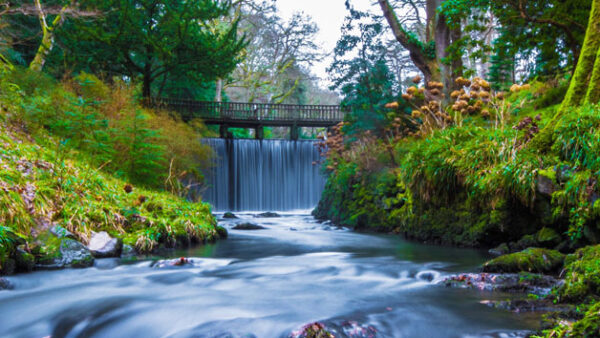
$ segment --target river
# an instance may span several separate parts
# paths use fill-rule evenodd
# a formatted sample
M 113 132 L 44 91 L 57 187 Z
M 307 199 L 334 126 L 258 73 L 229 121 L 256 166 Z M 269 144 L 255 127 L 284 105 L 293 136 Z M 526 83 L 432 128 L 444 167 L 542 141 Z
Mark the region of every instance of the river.
M 317 321 L 338 325 L 343 323 L 375 329 L 377 337 L 518 337 L 537 327 L 539 320 L 536 316 L 511 313 L 481 305 L 482 300 L 507 296 L 480 291 L 448 288 L 438 282 L 451 273 L 475 270 L 486 258 L 480 251 L 429 246 L 406 242 L 398 237 L 357 233 L 320 223 L 305 213 L 283 213 L 282 218 L 255 218 L 253 214 L 243 214 L 241 219 L 220 222 L 231 231 L 229 239 L 212 244 L 173 253 L 171 257 L 190 256 L 193 265 L 159 267 L 150 260 L 121 265 L 115 260 L 98 261 L 96 267 L 80 270 L 44 271 L 7 277 L 15 286 L 14 290 L 0 292 L 0 337 L 286 337 L 306 324 Z M 267 229 L 253 231 L 230 230 L 236 223 L 250 221 Z

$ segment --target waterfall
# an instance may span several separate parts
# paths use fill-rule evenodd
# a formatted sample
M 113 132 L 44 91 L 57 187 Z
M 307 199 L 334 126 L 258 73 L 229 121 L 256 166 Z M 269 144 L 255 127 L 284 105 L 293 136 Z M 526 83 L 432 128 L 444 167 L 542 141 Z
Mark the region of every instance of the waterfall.
M 212 204 L 215 211 L 261 211 L 274 210 L 281 211 L 312 208 L 316 206 L 321 196 L 325 183 L 325 179 L 319 170 L 319 166 L 312 163 L 319 161 L 319 155 L 314 141 L 262 140 L 240 139 L 229 140 L 225 139 L 206 139 L 202 142 L 211 146 L 215 153 L 214 165 L 205 175 L 205 181 L 207 188 L 202 194 L 203 200 Z

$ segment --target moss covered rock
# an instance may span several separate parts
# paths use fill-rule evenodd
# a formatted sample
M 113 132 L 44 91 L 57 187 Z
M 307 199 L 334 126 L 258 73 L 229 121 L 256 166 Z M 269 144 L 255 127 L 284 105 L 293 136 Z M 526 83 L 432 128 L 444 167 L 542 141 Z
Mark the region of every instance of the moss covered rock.
M 523 271 L 537 273 L 555 273 L 559 271 L 563 265 L 565 256 L 558 251 L 538 248 L 530 248 L 520 252 L 498 257 L 484 264 L 483 269 L 484 272 L 506 273 L 514 273 Z
M 562 301 L 575 302 L 580 302 L 586 300 L 596 300 L 600 299 L 600 245 L 596 246 L 591 246 L 578 250 L 575 254 L 567 256 L 565 263 L 565 283 L 559 291 L 559 294 Z
M 539 244 L 540 245 L 544 247 L 550 248 L 554 248 L 556 246 L 561 242 L 561 238 L 559 234 L 554 230 L 550 228 L 546 227 L 543 227 L 536 235 L 536 239 Z

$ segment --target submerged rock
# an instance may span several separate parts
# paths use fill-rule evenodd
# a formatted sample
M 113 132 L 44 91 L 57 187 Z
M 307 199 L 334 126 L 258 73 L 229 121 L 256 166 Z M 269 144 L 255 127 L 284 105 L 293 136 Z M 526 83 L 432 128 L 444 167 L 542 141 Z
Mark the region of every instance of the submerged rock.
M 120 239 L 109 237 L 111 236 L 107 233 L 103 231 L 98 233 L 92 231 L 92 236 L 89 243 L 88 248 L 94 257 L 99 258 L 104 258 L 119 257 L 122 251 L 123 245 L 122 241 Z
M 377 336 L 377 329 L 372 326 L 359 323 L 355 321 L 349 321 L 346 320 L 342 321 L 337 321 L 317 322 L 306 325 L 299 330 L 291 333 L 289 337 L 292 338 L 325 338 L 342 337 L 365 338 L 372 338 Z
M 238 219 L 238 217 L 234 214 L 230 212 L 226 212 L 222 217 L 222 218 L 227 219 Z
M 242 223 L 233 227 L 234 230 L 259 230 L 266 229 L 265 227 L 251 223 Z
M 522 271 L 536 273 L 556 273 L 562 268 L 565 257 L 566 256 L 555 250 L 536 248 L 530 248 L 523 251 L 498 257 L 488 262 L 483 265 L 483 272 L 510 273 L 516 273 Z
M 4 278 L 1 278 L 0 276 L 0 290 L 8 290 L 13 289 L 14 286 L 13 286 L 11 282 Z
M 552 276 L 528 273 L 512 274 L 471 273 L 466 273 L 452 276 L 445 279 L 441 283 L 448 287 L 465 288 L 471 288 L 486 291 L 491 291 L 510 292 L 528 294 L 535 294 L 541 296 L 548 295 L 554 287 L 562 285 L 563 281 Z
M 513 300 L 484 300 L 479 303 L 495 308 L 518 313 L 529 312 L 568 312 L 572 310 L 573 306 L 563 304 L 559 305 L 554 304 L 552 300 L 548 299 L 517 299 Z
M 282 216 L 274 212 L 266 212 L 257 215 L 254 217 L 261 218 L 277 218 Z

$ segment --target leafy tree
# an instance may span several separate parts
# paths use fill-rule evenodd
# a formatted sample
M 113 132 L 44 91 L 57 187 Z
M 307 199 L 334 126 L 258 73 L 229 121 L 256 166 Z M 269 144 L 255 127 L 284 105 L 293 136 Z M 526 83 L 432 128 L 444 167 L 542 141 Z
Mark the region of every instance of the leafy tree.
M 421 38 L 402 23 L 395 11 L 393 4 L 390 0 L 378 0 L 382 12 L 398 42 L 409 51 L 412 62 L 423 73 L 426 82 L 433 81 L 443 82 L 447 90 L 454 86 L 454 79 L 462 74 L 462 59 L 457 57 L 451 58 L 449 51 L 451 44 L 460 40 L 462 36 L 461 24 L 450 25 L 445 13 L 437 9 L 447 0 L 425 0 L 425 36 Z M 417 7 L 415 12 L 420 13 Z
M 268 2 L 263 2 L 258 4 L 246 5 L 240 9 L 240 29 L 248 38 L 250 42 L 244 51 L 244 58 L 224 85 L 226 92 L 234 101 L 255 102 L 282 103 L 297 91 L 302 81 L 306 81 L 311 74 L 304 70 L 321 57 L 320 49 L 314 42 L 318 28 L 309 16 L 297 13 L 287 21 L 278 16 L 276 6 Z
M 167 2 L 156 0 L 82 0 L 79 5 L 85 9 L 95 9 L 103 14 L 95 20 L 75 20 L 69 25 L 64 25 L 65 37 L 63 43 L 76 58 L 75 62 L 79 68 L 86 67 L 96 73 L 103 73 L 108 76 L 117 75 L 142 80 L 142 96 L 147 97 L 152 95 L 156 82 L 177 74 L 192 72 L 197 76 L 208 80 L 224 76 L 233 70 L 239 61 L 240 52 L 246 45 L 245 38 L 237 35 L 237 21 L 230 24 L 215 24 L 215 20 L 228 14 L 231 6 L 230 1 L 210 0 L 196 0 L 192 1 L 176 0 Z

